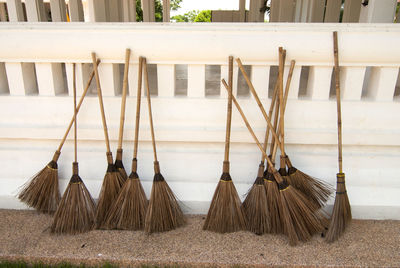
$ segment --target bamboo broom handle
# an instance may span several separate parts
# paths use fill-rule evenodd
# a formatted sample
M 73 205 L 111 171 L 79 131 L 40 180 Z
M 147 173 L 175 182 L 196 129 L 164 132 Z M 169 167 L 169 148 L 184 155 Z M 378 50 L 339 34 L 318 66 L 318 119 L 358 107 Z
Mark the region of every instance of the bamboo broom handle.
M 279 114 L 281 104 L 278 96 L 278 99 L 275 111 L 274 118 L 274 130 L 276 131 L 278 130 Z M 277 145 L 273 136 L 272 138 L 270 152 L 271 157 L 272 155 L 272 160 L 274 161 L 275 159 L 277 147 Z M 279 92 L 279 78 L 278 76 L 276 82 L 278 89 L 277 89 Z M 283 50 L 284 61 L 285 63 L 286 57 L 286 50 Z M 278 63 L 279 61 L 279 55 L 278 57 Z M 278 75 L 279 77 L 279 69 L 278 71 Z
M 236 99 L 231 93 L 229 90 L 229 88 L 224 79 L 222 79 L 222 83 L 223 83 L 226 89 L 231 96 L 232 98 L 232 100 L 240 114 L 245 124 L 253 138 L 267 162 L 273 173 L 276 173 L 277 171 L 265 151 L 264 151 L 262 146 L 255 134 L 249 123 L 240 106 Z M 280 183 L 280 181 L 277 182 Z
M 225 162 L 227 166 L 229 161 L 230 139 L 231 128 L 232 112 L 232 94 L 229 94 L 228 94 L 227 115 L 226 128 L 225 149 L 224 162 Z M 229 71 L 228 75 L 229 89 L 231 93 L 232 93 L 233 79 L 233 57 L 229 55 Z M 225 172 L 229 172 L 229 170 L 225 170 Z
M 106 146 L 107 150 L 107 154 L 109 154 L 111 152 L 110 148 L 108 132 L 106 120 L 105 115 L 103 100 L 100 82 L 97 65 L 96 60 L 96 55 L 93 51 L 91 55 L 92 55 L 93 66 L 95 73 L 98 97 L 99 101 L 101 114 L 103 126 L 104 133 Z
M 287 79 L 286 84 L 284 97 L 283 102 L 283 114 L 285 113 L 288 96 L 289 91 L 292 77 L 294 68 L 295 66 L 295 60 L 292 60 L 291 63 Z M 286 158 L 287 165 L 290 167 L 292 167 L 292 165 L 289 159 L 290 158 Z M 279 126 L 277 132 L 278 136 L 280 135 L 281 131 L 281 126 Z M 282 146 L 284 149 L 285 147 L 284 140 L 285 139 L 281 140 Z M 276 154 L 277 148 L 277 146 L 274 146 L 274 150 L 273 154 Z M 286 156 L 286 154 L 284 150 L 282 153 L 282 156 Z
M 77 106 L 77 113 L 78 113 L 82 103 L 87 93 L 94 76 L 95 74 L 93 69 L 91 74 L 81 97 Z M 60 152 L 65 142 L 70 130 L 71 129 L 74 122 L 74 116 L 73 116 L 62 139 L 57 150 L 57 152 Z M 98 59 L 97 64 L 100 64 L 100 59 Z
M 155 137 L 154 132 L 153 121 L 151 105 L 150 91 L 149 87 L 148 76 L 147 63 L 146 58 L 143 58 L 144 72 L 144 78 L 147 96 L 148 109 L 149 115 L 150 126 L 152 139 L 153 152 L 154 156 L 154 162 L 158 164 L 156 149 Z
M 275 83 L 275 85 L 272 98 L 271 101 L 270 109 L 269 110 L 268 117 L 270 118 L 272 117 L 275 105 L 277 102 L 277 89 L 278 83 Z M 267 126 L 265 136 L 263 147 L 264 151 L 267 151 L 267 147 L 269 138 L 270 128 L 271 127 Z M 262 153 L 261 162 L 264 163 L 265 159 L 264 160 L 264 156 Z
M 134 148 L 133 158 L 135 159 L 137 158 L 138 146 L 139 127 L 140 115 L 141 100 L 142 80 L 143 59 L 144 58 L 140 57 L 139 56 L 138 80 L 137 95 L 136 114 L 135 129 Z
M 124 72 L 123 83 L 122 93 L 121 104 L 121 110 L 120 121 L 119 132 L 118 145 L 118 149 L 122 149 L 123 134 L 124 128 L 125 114 L 126 100 L 127 92 L 128 80 L 129 62 L 131 50 L 128 48 L 126 49 L 125 60 Z
M 250 90 L 254 97 L 264 117 L 267 122 L 269 128 L 270 128 L 273 135 L 279 144 L 279 139 L 277 139 L 278 137 L 276 133 L 273 129 L 273 127 L 269 117 L 268 116 L 254 88 L 254 87 L 247 74 L 243 67 L 241 60 L 238 57 L 236 60 L 241 71 L 250 89 Z
M 73 88 L 74 106 L 74 159 L 75 161 L 73 162 L 77 163 L 77 113 L 76 94 L 76 65 L 77 64 L 73 63 Z
M 334 50 L 334 62 L 335 66 L 334 67 L 335 77 L 336 93 L 337 107 L 337 111 L 338 139 L 338 155 L 339 173 L 343 173 L 342 160 L 342 132 L 341 111 L 341 105 L 340 84 L 340 75 L 338 51 L 338 43 L 337 32 L 335 31 L 333 32 Z
M 281 127 L 280 138 L 281 136 L 281 146 L 280 146 L 282 154 L 285 155 L 283 144 L 284 136 L 284 115 L 283 111 L 284 107 L 283 103 L 283 74 L 284 70 L 283 53 L 283 48 L 281 47 L 279 47 L 279 99 L 281 104 L 280 115 L 280 122 L 279 126 Z M 277 139 L 279 138 L 274 137 Z

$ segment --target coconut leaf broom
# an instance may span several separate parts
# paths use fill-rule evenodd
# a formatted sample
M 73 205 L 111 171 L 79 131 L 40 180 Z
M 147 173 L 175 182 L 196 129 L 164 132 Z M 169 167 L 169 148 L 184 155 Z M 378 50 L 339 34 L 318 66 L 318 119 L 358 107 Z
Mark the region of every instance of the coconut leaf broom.
M 121 102 L 121 108 L 120 121 L 119 132 L 118 145 L 115 163 L 115 166 L 117 170 L 120 174 L 126 181 L 127 177 L 127 174 L 123 164 L 122 157 L 123 159 L 123 148 L 122 150 L 123 136 L 124 126 L 125 116 L 126 98 L 127 94 L 128 80 L 129 62 L 131 50 L 126 48 L 125 61 L 124 69 L 123 84 Z
M 103 228 L 105 224 L 106 216 L 113 202 L 120 190 L 125 180 L 117 170 L 114 164 L 113 159 L 112 153 L 110 149 L 109 139 L 108 132 L 105 115 L 103 100 L 100 82 L 96 60 L 96 55 L 93 51 L 92 56 L 93 66 L 94 66 L 97 90 L 100 107 L 101 114 L 104 133 L 107 152 L 106 152 L 108 167 L 105 175 L 103 181 L 97 205 L 96 216 L 96 228 Z
M 107 218 L 106 224 L 107 228 L 112 229 L 139 230 L 144 228 L 146 214 L 148 203 L 145 193 L 137 173 L 137 157 L 138 145 L 139 127 L 140 115 L 142 80 L 143 58 L 139 56 L 138 83 L 137 93 L 136 116 L 135 131 L 134 146 L 134 150 L 132 162 L 132 171 L 124 184 L 111 208 Z
M 333 32 L 334 50 L 334 61 L 335 63 L 334 67 L 335 79 L 336 91 L 337 109 L 338 141 L 338 157 L 339 173 L 337 173 L 337 180 L 336 193 L 330 225 L 326 234 L 326 242 L 332 242 L 338 239 L 352 220 L 351 208 L 347 193 L 345 182 L 345 174 L 343 173 L 342 158 L 342 134 L 341 111 L 340 77 L 340 72 L 338 54 L 338 48 L 337 31 Z
M 74 104 L 74 151 L 73 174 L 56 211 L 54 217 L 50 232 L 60 234 L 64 233 L 71 234 L 82 233 L 92 229 L 94 225 L 95 209 L 95 205 L 94 201 L 81 178 L 80 179 L 77 158 L 77 118 L 76 93 L 75 64 L 73 64 L 73 82 Z
M 240 106 L 235 97 L 231 93 L 228 86 L 223 79 L 223 83 L 226 89 L 229 93 L 235 105 L 254 140 L 266 159 L 272 173 L 279 187 L 279 211 L 281 215 L 282 224 L 284 229 L 284 233 L 288 236 L 290 245 L 295 245 L 300 241 L 306 241 L 310 239 L 312 235 L 323 230 L 324 228 L 322 221 L 324 221 L 324 215 L 317 209 L 315 205 L 306 198 L 303 194 L 292 187 L 286 182 L 275 168 L 263 148 L 251 127 Z
M 143 59 L 144 69 L 144 74 L 148 107 L 153 150 L 154 158 L 154 169 L 155 173 L 148 207 L 145 219 L 145 232 L 147 233 L 162 232 L 172 230 L 185 224 L 186 220 L 174 194 L 167 183 L 160 171 L 160 167 L 157 158 L 156 148 L 154 131 L 151 104 L 151 100 L 148 77 L 147 63 L 145 58 Z
M 229 84 L 228 89 L 229 93 L 228 98 L 226 131 L 225 146 L 225 150 L 223 166 L 223 171 L 213 196 L 211 203 L 205 222 L 202 229 L 221 233 L 232 232 L 246 229 L 247 225 L 247 221 L 241 205 L 241 201 L 239 197 L 229 172 L 229 159 L 230 137 L 231 128 L 232 106 L 232 94 L 231 94 L 233 82 L 233 57 L 229 56 Z
M 57 162 L 61 152 L 61 150 L 67 138 L 69 132 L 74 122 L 74 118 L 72 118 L 62 139 L 50 162 L 40 171 L 29 180 L 22 188 L 18 195 L 18 198 L 27 205 L 43 213 L 54 213 L 57 208 L 60 201 L 60 197 L 58 175 L 58 166 Z M 78 112 L 89 88 L 94 75 L 94 71 L 92 71 L 82 95 L 77 106 L 77 112 Z M 98 64 L 101 63 L 99 59 Z

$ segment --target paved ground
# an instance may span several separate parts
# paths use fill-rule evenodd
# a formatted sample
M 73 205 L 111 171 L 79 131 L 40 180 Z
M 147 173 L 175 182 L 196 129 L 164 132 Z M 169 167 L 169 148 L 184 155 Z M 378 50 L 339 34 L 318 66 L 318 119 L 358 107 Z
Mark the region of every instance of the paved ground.
M 314 266 L 335 266 L 346 267 L 373 266 L 400 267 L 400 221 L 365 221 L 355 220 L 342 238 L 334 244 L 327 244 L 321 237 L 316 236 L 310 241 L 294 247 L 289 247 L 285 236 L 269 235 L 258 236 L 248 232 L 240 232 L 222 235 L 200 230 L 204 221 L 204 216 L 188 216 L 188 224 L 184 227 L 166 233 L 147 235 L 140 231 L 135 232 L 127 231 L 92 231 L 88 233 L 73 236 L 69 235 L 57 236 L 50 234 L 48 228 L 52 220 L 51 216 L 39 214 L 34 211 L 12 210 L 0 210 L 0 260 L 23 260 L 29 262 L 36 262 L 41 261 L 47 263 L 69 262 L 75 264 L 100 265 L 106 262 L 122 266 L 132 266 L 144 264 L 155 265 L 206 266 Z

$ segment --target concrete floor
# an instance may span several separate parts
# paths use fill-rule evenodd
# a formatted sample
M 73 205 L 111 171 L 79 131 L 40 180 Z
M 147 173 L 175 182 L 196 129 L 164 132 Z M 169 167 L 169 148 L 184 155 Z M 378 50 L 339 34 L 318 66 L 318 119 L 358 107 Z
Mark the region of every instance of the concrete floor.
M 69 235 L 56 236 L 49 233 L 49 227 L 52 221 L 52 216 L 40 214 L 31 210 L 0 210 L 0 260 L 23 260 L 27 262 L 41 262 L 53 264 L 63 262 L 68 262 L 73 264 L 100 265 L 106 262 L 125 267 L 145 264 L 154 265 L 207 266 L 289 266 L 314 267 L 318 266 L 375 267 L 400 267 L 400 221 L 368 221 L 354 220 L 349 228 L 339 241 L 328 245 L 321 237 L 316 236 L 310 241 L 294 247 L 290 247 L 285 236 L 277 235 L 267 235 L 259 236 L 245 231 L 223 235 L 205 231 L 201 229 L 205 216 L 188 216 L 188 224 L 184 227 L 166 233 L 147 235 L 141 231 L 134 232 L 128 231 L 101 231 L 95 230 L 88 233 L 73 236 Z

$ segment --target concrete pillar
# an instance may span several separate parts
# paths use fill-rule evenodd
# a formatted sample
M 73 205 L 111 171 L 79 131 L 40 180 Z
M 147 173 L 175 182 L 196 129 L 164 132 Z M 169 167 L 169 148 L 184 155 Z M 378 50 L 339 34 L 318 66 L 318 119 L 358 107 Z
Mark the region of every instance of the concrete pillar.
M 50 0 L 50 4 L 52 21 L 55 22 L 65 22 L 67 21 L 66 14 L 66 5 L 65 0 Z
M 396 0 L 369 0 L 367 5 L 361 7 L 361 12 L 359 22 L 368 23 L 392 23 L 396 14 L 396 10 L 397 2 Z
M 346 23 L 350 23 L 359 22 L 360 17 L 361 5 L 362 5 L 360 0 L 346 0 L 344 4 L 344 10 L 343 15 L 342 22 Z M 380 1 L 382 0 L 378 0 Z
M 27 16 L 27 21 L 30 22 L 42 22 L 46 21 L 46 18 L 44 5 L 43 0 L 26 0 L 25 3 L 26 10 Z
M 84 21 L 84 14 L 82 0 L 69 0 L 69 11 L 70 21 L 75 22 Z
M 240 16 L 239 21 L 242 22 L 246 22 L 246 10 L 245 6 L 246 4 L 246 0 L 239 0 L 239 18 Z
M 7 0 L 7 9 L 10 23 L 11 22 L 25 21 L 21 0 Z
M 170 0 L 163 0 L 163 22 L 170 22 Z
M 89 6 L 89 21 L 92 22 L 106 22 L 107 20 L 107 14 L 106 10 L 107 4 L 108 2 L 105 0 L 88 0 Z
M 342 5 L 341 0 L 327 0 L 325 13 L 324 22 L 333 23 L 339 22 L 340 17 L 341 3 Z

